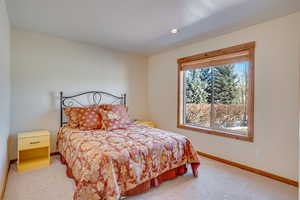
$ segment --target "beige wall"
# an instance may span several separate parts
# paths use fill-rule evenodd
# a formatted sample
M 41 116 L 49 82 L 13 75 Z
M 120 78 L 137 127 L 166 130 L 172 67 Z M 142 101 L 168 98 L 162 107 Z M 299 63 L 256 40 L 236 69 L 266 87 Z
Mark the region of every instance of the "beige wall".
M 9 109 L 10 105 L 10 68 L 9 64 L 10 58 L 9 60 L 10 52 L 10 27 L 6 9 L 5 0 L 0 0 L 0 199 L 1 197 L 1 193 L 3 189 L 4 183 L 4 177 L 5 177 L 8 165 L 7 148 L 7 144 L 9 132 L 9 124 L 10 114 Z
M 56 134 L 59 127 L 59 101 L 56 97 L 57 92 L 62 91 L 69 95 L 78 92 L 90 90 L 103 90 L 118 95 L 122 93 L 127 93 L 130 117 L 143 119 L 147 118 L 146 108 L 147 100 L 147 58 L 141 56 L 129 54 L 102 48 L 83 43 L 70 41 L 42 34 L 24 31 L 19 29 L 12 29 L 12 67 L 11 71 L 12 87 L 11 106 L 12 118 L 11 129 L 12 135 L 11 154 L 10 158 L 16 158 L 16 134 L 21 131 L 44 129 L 50 130 L 52 134 L 52 151 L 55 151 Z
M 292 179 L 297 180 L 298 176 L 298 129 L 299 123 L 298 119 L 299 93 L 300 37 L 300 12 L 288 16 L 257 25 L 238 31 L 215 38 L 179 48 L 153 56 L 149 58 L 148 79 L 148 90 L 149 114 L 151 119 L 157 123 L 160 128 L 171 130 L 185 135 L 192 139 L 193 144 L 197 150 L 211 154 L 230 160 L 242 163 L 246 165 L 270 172 Z M 176 128 L 177 67 L 176 60 L 177 58 L 227 47 L 255 40 L 257 45 L 256 51 L 255 74 L 255 130 L 254 143 L 245 142 L 228 138 L 184 130 Z

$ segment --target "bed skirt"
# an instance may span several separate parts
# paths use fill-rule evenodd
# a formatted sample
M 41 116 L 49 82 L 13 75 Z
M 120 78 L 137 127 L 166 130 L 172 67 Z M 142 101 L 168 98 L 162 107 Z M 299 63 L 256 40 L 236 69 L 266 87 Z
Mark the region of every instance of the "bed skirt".
M 139 185 L 134 188 L 124 192 L 120 195 L 127 197 L 126 196 L 138 195 L 137 194 L 143 193 L 149 190 L 150 188 L 159 186 L 162 182 L 172 179 L 176 178 L 177 176 L 181 176 L 185 174 L 187 172 L 187 168 L 186 164 L 183 165 L 165 172 L 158 176 L 154 178 Z M 60 153 L 60 157 L 61 163 L 66 165 L 67 168 L 66 173 L 68 177 L 73 179 L 74 181 L 77 186 L 78 182 L 73 175 L 72 171 L 69 167 L 64 158 Z M 191 163 L 191 167 L 193 172 L 194 177 L 198 177 L 198 172 L 197 170 L 200 165 L 200 163 Z

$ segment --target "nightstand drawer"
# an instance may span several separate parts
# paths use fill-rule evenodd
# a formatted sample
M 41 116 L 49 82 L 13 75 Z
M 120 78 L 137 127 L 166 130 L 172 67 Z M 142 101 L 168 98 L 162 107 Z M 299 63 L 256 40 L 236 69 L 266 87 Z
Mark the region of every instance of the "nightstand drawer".
M 45 147 L 49 146 L 49 136 L 39 136 L 35 137 L 25 137 L 20 140 L 18 146 L 19 150 L 23 150 L 35 148 Z

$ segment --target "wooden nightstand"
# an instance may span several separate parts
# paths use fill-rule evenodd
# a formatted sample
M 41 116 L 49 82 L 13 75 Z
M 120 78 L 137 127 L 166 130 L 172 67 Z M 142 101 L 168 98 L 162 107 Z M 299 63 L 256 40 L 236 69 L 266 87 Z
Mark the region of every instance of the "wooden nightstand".
M 26 132 L 18 134 L 18 153 L 17 170 L 18 172 L 22 172 L 30 170 L 47 166 L 50 164 L 50 133 L 47 131 L 36 131 L 32 132 Z
M 133 123 L 138 124 L 144 125 L 151 128 L 156 128 L 156 126 L 154 122 L 148 121 L 136 121 Z

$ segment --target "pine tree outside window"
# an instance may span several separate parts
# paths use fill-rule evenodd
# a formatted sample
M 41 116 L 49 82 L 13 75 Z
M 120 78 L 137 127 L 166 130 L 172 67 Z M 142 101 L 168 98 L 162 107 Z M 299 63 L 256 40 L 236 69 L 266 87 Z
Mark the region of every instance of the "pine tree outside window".
M 192 56 L 178 59 L 178 117 L 177 127 L 211 134 L 224 136 L 247 141 L 253 141 L 254 131 L 254 54 L 255 42 L 244 44 Z

